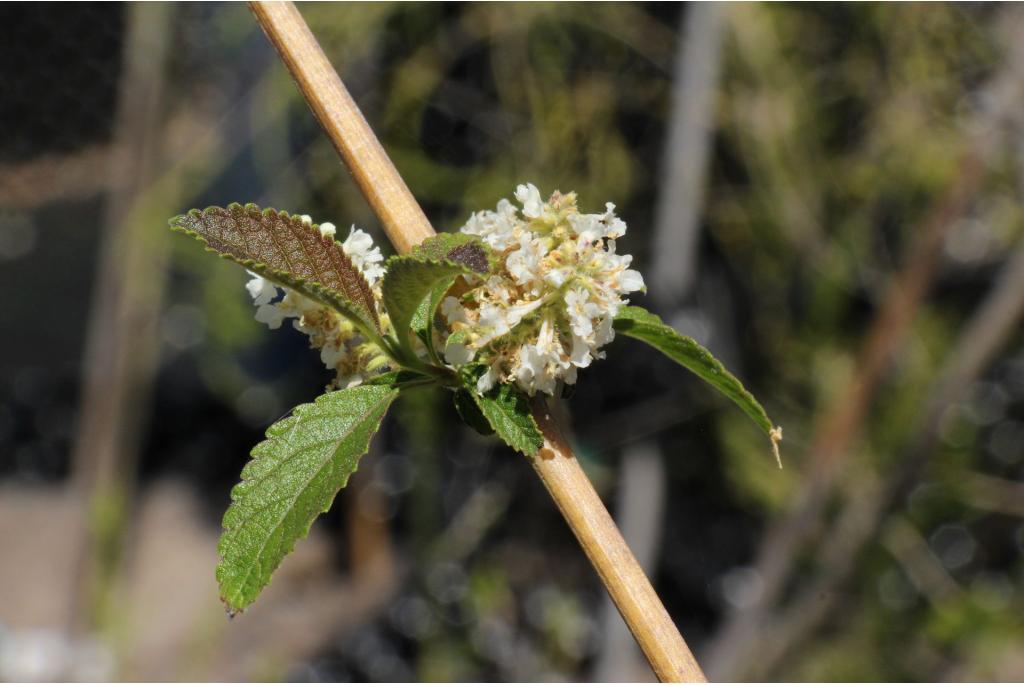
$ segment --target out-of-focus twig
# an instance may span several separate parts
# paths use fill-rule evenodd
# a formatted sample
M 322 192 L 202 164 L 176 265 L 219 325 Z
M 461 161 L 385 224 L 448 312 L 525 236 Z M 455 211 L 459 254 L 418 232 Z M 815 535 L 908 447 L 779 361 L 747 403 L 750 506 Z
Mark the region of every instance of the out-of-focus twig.
M 649 573 L 657 560 L 661 543 L 665 493 L 665 470 L 662 452 L 654 441 L 644 441 L 626 448 L 623 452 L 616 507 L 616 521 L 642 567 Z M 607 599 L 602 605 L 600 618 L 603 636 L 594 678 L 597 682 L 630 682 L 635 680 L 643 667 L 635 644 L 611 601 Z
M 991 511 L 1018 517 L 1024 518 L 1024 483 L 996 477 L 980 473 L 968 473 L 964 479 L 964 490 L 961 496 L 964 502 L 982 511 Z
M 934 602 L 939 602 L 960 592 L 960 587 L 935 556 L 920 533 L 906 518 L 896 516 L 886 525 L 882 535 L 882 542 L 902 566 L 908 578 L 920 592 Z
M 662 308 L 676 303 L 687 293 L 695 278 L 696 251 L 714 126 L 713 119 L 719 72 L 724 9 L 712 3 L 700 3 L 689 6 L 685 16 L 685 24 L 676 60 L 671 113 L 667 137 L 654 229 L 651 277 L 657 288 L 652 291 Z
M 108 175 L 95 173 L 98 168 L 115 168 L 125 165 L 125 150 L 113 144 L 95 144 L 67 154 L 48 154 L 24 162 L 0 165 L 0 206 L 12 209 L 29 210 L 52 201 L 90 197 L 98 193 L 110 190 L 115 179 Z
M 395 573 L 395 558 L 387 514 L 388 503 L 386 494 L 376 485 L 369 469 L 361 469 L 354 474 L 348 487 L 346 502 L 346 531 L 348 540 L 349 568 L 356 584 L 374 577 L 393 577 Z M 372 446 L 370 450 L 379 451 Z
M 436 559 L 457 562 L 464 561 L 477 549 L 487 533 L 499 522 L 508 509 L 511 499 L 508 489 L 496 482 L 489 482 L 475 488 L 471 496 L 455 515 L 449 525 L 434 543 L 430 556 Z
M 84 386 L 73 459 L 74 480 L 83 502 L 84 535 L 73 618 L 77 630 L 95 629 L 105 587 L 116 563 L 122 521 L 134 470 L 128 467 L 129 456 L 135 452 L 140 436 L 138 417 L 143 414 L 159 348 L 157 334 L 166 253 L 165 236 L 154 231 L 135 210 L 135 198 L 154 177 L 159 155 L 166 57 L 169 53 L 171 5 L 133 5 L 124 58 L 124 72 L 117 114 L 118 148 L 129 151 L 110 168 L 113 188 L 104 213 L 103 234 L 83 362 Z

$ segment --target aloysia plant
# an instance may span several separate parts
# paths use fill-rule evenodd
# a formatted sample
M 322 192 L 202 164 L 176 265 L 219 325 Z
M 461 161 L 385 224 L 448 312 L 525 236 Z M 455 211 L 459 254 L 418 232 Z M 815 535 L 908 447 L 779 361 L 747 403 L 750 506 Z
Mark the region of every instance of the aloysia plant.
M 211 250 L 248 268 L 253 277 L 246 285 L 257 307 L 256 319 L 275 329 L 290 317 L 335 375 L 328 392 L 271 426 L 242 473 L 224 518 L 217 575 L 223 600 L 232 614 L 252 604 L 279 564 L 346 483 L 393 400 L 407 388 L 435 383 L 452 391 L 458 414 L 480 433 L 495 434 L 517 451 L 534 457 L 545 442 L 530 410 L 530 396 L 555 393 L 559 383 L 575 384 L 578 370 L 590 366 L 617 332 L 644 341 L 701 377 L 740 406 L 769 436 L 776 455 L 781 434 L 752 395 L 703 347 L 664 324 L 656 315 L 628 303 L 627 296 L 645 288 L 641 274 L 630 268 L 631 256 L 618 254 L 616 242 L 627 230 L 609 202 L 603 214 L 580 214 L 574 194 L 554 193 L 546 203 L 530 184 L 517 187 L 518 207 L 503 199 L 494 211 L 475 212 L 459 233 L 436 235 L 404 256 L 391 257 L 386 263 L 368 235 L 354 227 L 344 242 L 335 241 L 335 226 L 252 205 L 195 210 L 171 220 L 172 228 L 196 237 Z

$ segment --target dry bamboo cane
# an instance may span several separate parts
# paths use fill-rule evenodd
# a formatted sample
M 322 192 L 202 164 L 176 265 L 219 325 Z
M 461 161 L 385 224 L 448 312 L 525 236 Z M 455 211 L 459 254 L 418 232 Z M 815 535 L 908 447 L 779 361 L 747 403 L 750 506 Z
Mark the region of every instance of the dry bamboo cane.
M 705 682 L 705 676 L 588 479 L 543 404 L 537 403 L 533 411 L 546 440 L 543 450 L 531 462 L 592 563 L 658 678 L 664 682 Z M 250 2 L 250 9 L 281 57 L 300 90 L 382 224 L 386 234 L 399 252 L 405 253 L 435 232 L 292 2 Z

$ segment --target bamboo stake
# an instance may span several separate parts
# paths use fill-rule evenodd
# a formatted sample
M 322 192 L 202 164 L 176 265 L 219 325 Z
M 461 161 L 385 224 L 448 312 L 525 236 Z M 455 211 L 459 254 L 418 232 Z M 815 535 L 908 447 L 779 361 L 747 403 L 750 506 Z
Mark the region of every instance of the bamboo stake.
M 545 445 L 532 464 L 579 541 L 659 679 L 668 682 L 705 682 L 705 676 L 604 506 L 545 407 L 538 402 L 533 412 L 545 437 Z M 435 232 L 292 2 L 250 2 L 250 9 L 289 70 L 301 92 L 381 222 L 386 233 L 398 251 L 404 253 Z

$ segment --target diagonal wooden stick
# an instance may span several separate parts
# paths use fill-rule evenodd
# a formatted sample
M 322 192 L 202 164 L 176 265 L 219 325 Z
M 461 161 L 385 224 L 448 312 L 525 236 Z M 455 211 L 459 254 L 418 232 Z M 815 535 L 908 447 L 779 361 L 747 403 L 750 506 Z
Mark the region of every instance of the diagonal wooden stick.
M 532 464 L 579 541 L 659 679 L 665 681 L 705 682 L 706 678 L 604 506 L 545 407 L 539 402 L 533 412 L 545 436 L 545 445 Z M 292 2 L 250 2 L 250 9 L 285 63 L 300 90 L 382 224 L 386 234 L 399 252 L 405 253 L 435 232 Z

